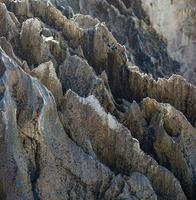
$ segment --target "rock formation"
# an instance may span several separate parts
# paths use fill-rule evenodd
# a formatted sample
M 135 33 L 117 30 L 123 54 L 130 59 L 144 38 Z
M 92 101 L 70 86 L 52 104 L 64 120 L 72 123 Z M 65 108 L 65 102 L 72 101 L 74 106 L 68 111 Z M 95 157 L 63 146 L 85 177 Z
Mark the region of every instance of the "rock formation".
M 41 0 L 0 0 L 0 161 L 0 200 L 70 200 L 81 199 L 120 200 L 124 199 L 135 200 L 176 200 L 196 199 L 196 87 L 184 78 L 177 74 L 186 65 L 181 65 L 182 61 L 172 56 L 170 43 L 175 39 L 160 31 L 166 28 L 164 24 L 160 24 L 161 29 L 157 29 L 154 19 L 148 6 L 155 6 L 152 1 L 100 0 L 53 0 L 49 1 Z M 194 83 L 194 76 L 190 80 Z M 156 6 L 160 6 L 159 0 Z
M 171 56 L 179 62 L 181 63 L 180 73 L 186 78 L 190 81 L 196 84 L 195 75 L 196 77 L 196 62 L 195 53 L 196 47 L 195 43 L 196 39 L 196 1 L 192 0 L 183 0 L 179 1 L 175 0 L 170 1 L 170 0 L 163 1 L 159 0 L 158 1 L 150 0 L 143 0 L 142 5 L 144 9 L 148 14 L 153 27 L 155 28 L 157 32 L 161 34 L 166 38 L 168 42 L 168 51 Z

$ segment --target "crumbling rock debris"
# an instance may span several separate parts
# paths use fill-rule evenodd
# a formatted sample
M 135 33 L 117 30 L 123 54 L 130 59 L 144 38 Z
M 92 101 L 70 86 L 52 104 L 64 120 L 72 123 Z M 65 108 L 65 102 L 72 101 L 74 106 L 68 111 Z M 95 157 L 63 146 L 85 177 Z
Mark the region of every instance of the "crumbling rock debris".
M 148 16 L 142 6 L 142 1 L 110 0 L 50 0 L 0 0 L 0 161 L 0 199 L 5 200 L 57 200 L 93 199 L 108 200 L 119 200 L 123 199 L 136 200 L 154 200 L 159 199 L 170 200 L 196 199 L 196 87 L 180 76 L 175 74 L 179 67 L 177 62 L 172 59 L 167 51 L 165 40 L 153 29 Z

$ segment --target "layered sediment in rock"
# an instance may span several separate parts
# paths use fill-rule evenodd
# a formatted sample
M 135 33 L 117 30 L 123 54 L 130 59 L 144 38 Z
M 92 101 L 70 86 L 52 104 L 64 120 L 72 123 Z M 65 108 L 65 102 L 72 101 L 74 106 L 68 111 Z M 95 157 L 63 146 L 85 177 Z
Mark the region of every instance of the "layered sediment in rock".
M 168 199 L 175 200 L 195 199 L 196 166 L 196 88 L 179 75 L 173 75 L 167 79 L 166 77 L 176 72 L 178 65 L 169 55 L 166 50 L 166 44 L 151 26 L 146 14 L 141 7 L 141 2 L 117 1 L 83 1 L 40 1 L 36 0 L 8 1 L 0 0 L 0 131 L 0 199 L 32 200 L 77 199 L 131 199 Z M 141 73 L 139 69 L 152 74 L 157 80 L 150 75 Z

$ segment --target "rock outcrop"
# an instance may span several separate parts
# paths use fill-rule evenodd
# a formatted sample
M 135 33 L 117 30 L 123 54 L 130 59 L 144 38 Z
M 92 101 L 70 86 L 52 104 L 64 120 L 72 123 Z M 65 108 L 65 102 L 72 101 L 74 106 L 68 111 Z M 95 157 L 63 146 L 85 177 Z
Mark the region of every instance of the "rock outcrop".
M 167 46 L 162 37 L 159 37 L 148 22 L 140 4 L 140 1 L 132 1 L 116 0 L 118 1 L 110 0 L 79 0 L 79 11 L 83 14 L 89 14 L 93 16 L 93 17 L 97 17 L 100 21 L 104 21 L 109 29 L 112 33 L 119 43 L 125 45 L 127 52 L 126 52 L 130 62 L 135 65 L 139 66 L 143 72 L 151 74 L 155 77 L 162 77 L 166 76 L 168 77 L 172 74 L 178 72 L 179 68 L 179 64 L 174 60 L 167 54 Z
M 166 41 L 152 28 L 151 19 L 144 11 L 142 1 L 79 0 L 75 1 L 63 0 L 54 0 L 50 1 L 40 0 L 0 0 L 0 161 L 0 199 L 5 200 L 60 200 L 83 199 L 118 200 L 122 199 L 137 200 L 154 200 L 158 199 L 169 200 L 196 199 L 196 87 L 188 82 L 182 76 L 174 74 L 179 70 L 180 64 L 171 58 L 167 48 Z
M 167 39 L 168 43 L 168 51 L 171 56 L 176 60 L 181 63 L 181 67 L 180 72 L 185 78 L 195 84 L 196 84 L 196 79 L 195 81 L 196 73 L 196 60 L 195 56 L 196 44 L 195 46 L 196 38 L 196 1 L 192 0 L 183 0 L 179 1 L 175 0 L 172 1 L 168 0 L 164 1 L 158 0 L 159 1 L 151 0 L 143 0 L 142 5 L 144 9 L 149 16 L 151 23 L 158 33 L 162 34 Z

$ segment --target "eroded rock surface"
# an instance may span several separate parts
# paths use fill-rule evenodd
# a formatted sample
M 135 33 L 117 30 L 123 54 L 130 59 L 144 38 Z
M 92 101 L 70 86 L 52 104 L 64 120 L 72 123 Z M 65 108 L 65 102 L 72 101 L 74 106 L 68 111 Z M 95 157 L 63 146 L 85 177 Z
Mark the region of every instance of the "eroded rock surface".
M 180 73 L 188 80 L 196 84 L 196 79 L 195 81 L 196 73 L 196 60 L 195 56 L 196 44 L 195 46 L 196 40 L 196 1 L 192 0 L 183 0 L 179 1 L 175 0 L 172 1 L 168 0 L 164 1 L 164 2 L 160 0 L 156 1 L 152 0 L 143 0 L 142 5 L 144 9 L 149 16 L 151 21 L 154 28 L 167 39 L 168 43 L 168 51 L 171 56 L 175 59 L 181 63 L 181 68 Z
M 0 199 L 5 200 L 62 200 L 81 199 L 120 200 L 124 199 L 135 200 L 176 200 L 196 199 L 196 193 L 196 87 L 180 76 L 175 74 L 181 65 L 172 59 L 167 51 L 166 41 L 153 29 L 148 16 L 144 11 L 141 1 L 79 0 L 75 1 L 63 0 L 54 0 L 50 2 L 42 0 L 24 0 L 20 1 L 0 0 L 0 161 Z

